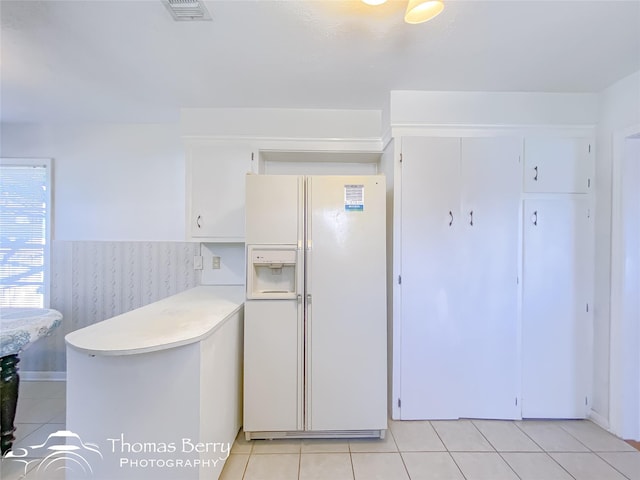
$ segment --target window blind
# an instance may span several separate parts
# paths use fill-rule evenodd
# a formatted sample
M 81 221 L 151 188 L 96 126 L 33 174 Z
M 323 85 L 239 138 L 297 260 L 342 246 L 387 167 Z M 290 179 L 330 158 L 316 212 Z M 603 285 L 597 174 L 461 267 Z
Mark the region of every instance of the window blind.
M 48 260 L 48 210 L 50 206 L 50 191 L 48 166 L 40 164 L 7 164 L 4 160 L 0 166 L 0 307 L 44 307 L 47 296 L 46 280 L 48 276 L 45 270 Z

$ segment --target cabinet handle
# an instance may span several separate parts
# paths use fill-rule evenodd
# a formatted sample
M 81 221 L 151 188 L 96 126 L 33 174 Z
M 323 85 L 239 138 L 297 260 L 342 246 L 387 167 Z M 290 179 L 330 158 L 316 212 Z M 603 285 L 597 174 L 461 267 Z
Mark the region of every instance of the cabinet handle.
M 198 228 L 202 228 L 201 227 L 200 221 L 201 217 L 199 214 L 196 220 L 196 223 Z
M 470 226 L 473 226 L 473 210 L 471 210 L 470 213 Z
M 531 222 L 532 220 L 533 225 L 537 226 L 538 220 L 538 214 L 537 210 L 535 211 L 534 211 L 531 217 Z
M 453 223 L 454 219 L 454 217 L 452 211 L 449 211 L 450 220 L 449 225 L 451 227 Z
M 533 178 L 534 181 L 538 181 L 538 166 L 535 166 L 534 168 L 535 174 Z

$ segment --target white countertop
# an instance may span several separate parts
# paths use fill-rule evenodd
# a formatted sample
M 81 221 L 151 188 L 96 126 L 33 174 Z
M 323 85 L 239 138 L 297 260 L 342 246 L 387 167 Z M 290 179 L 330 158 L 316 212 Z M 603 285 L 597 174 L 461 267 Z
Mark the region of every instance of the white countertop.
M 67 345 L 79 351 L 95 355 L 107 356 L 139 354 L 172 348 L 197 342 L 211 335 L 228 317 L 242 308 L 245 296 L 244 286 L 199 286 L 126 313 L 72 332 L 65 337 Z

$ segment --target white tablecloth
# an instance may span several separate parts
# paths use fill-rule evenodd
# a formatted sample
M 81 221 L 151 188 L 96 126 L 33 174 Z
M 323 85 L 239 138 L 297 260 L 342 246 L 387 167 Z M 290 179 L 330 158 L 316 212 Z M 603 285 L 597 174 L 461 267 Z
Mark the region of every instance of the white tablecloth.
M 0 357 L 18 354 L 26 348 L 32 343 L 41 338 L 48 335 L 61 324 L 62 314 L 54 309 L 28 308 L 3 308 L 0 309 Z

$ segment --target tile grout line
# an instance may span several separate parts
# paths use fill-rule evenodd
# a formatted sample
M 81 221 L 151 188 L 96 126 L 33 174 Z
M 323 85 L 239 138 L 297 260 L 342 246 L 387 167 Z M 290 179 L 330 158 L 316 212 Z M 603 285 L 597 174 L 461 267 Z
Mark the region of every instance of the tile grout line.
M 598 454 L 598 452 L 592 449 L 582 441 L 561 423 L 559 422 L 558 427 L 581 444 L 588 449 L 588 453 L 594 454 L 598 458 L 599 458 L 621 475 L 626 479 L 630 479 L 621 472 L 613 465 L 608 462 Z M 585 418 L 583 421 L 591 422 L 591 420 Z M 576 453 L 574 452 L 566 452 L 569 453 Z
M 408 479 L 411 480 L 411 475 L 407 467 L 403 454 L 398 445 L 395 441 L 395 436 L 393 436 L 396 447 L 406 474 Z M 388 429 L 390 435 L 391 434 L 392 434 L 390 425 Z
M 498 455 L 499 457 L 507 466 L 514 474 L 517 478 L 517 479 L 522 480 L 522 478 L 515 470 L 506 460 L 498 450 L 495 445 L 493 445 L 491 441 L 484 435 L 480 429 L 475 423 L 472 419 L 470 422 L 473 426 L 494 450 Z
M 595 451 L 591 453 L 593 453 L 599 458 L 616 471 L 622 475 L 625 479 L 630 480 L 630 478 L 622 472 L 615 466 L 608 461 L 599 454 L 602 453 L 627 453 L 625 452 L 595 452 Z M 636 452 L 628 452 L 633 454 Z
M 467 477 L 462 470 L 460 466 L 455 459 L 452 454 L 448 447 L 441 437 L 439 433 L 433 424 L 432 421 L 429 421 L 429 424 L 444 447 L 446 452 L 449 456 L 460 473 L 464 480 L 468 480 Z
M 571 473 L 552 456 L 549 451 L 548 451 L 540 445 L 522 428 L 520 426 L 517 422 L 514 422 L 517 428 L 535 444 L 554 462 L 573 479 L 578 480 Z M 556 453 L 563 453 L 561 452 L 553 452 Z M 589 447 L 584 446 L 587 448 Z
M 352 478 L 355 480 L 355 471 L 353 463 L 353 458 L 351 450 L 351 445 L 349 441 L 348 443 L 349 457 L 351 466 Z
M 249 450 L 249 454 L 241 476 L 241 480 L 245 479 L 249 464 L 250 460 L 251 460 L 253 449 L 253 442 L 250 446 Z M 243 435 L 244 435 L 244 431 L 242 426 L 239 432 Z M 245 437 L 245 442 L 246 440 L 246 435 Z M 223 469 L 224 471 L 224 466 Z

